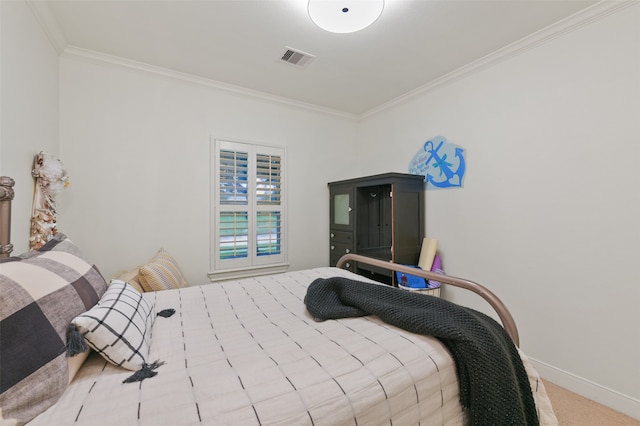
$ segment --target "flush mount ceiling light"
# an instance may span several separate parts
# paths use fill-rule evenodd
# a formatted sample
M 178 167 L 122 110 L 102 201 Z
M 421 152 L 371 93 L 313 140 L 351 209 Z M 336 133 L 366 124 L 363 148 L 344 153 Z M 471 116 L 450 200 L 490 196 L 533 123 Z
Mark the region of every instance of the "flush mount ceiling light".
M 384 6 L 384 0 L 309 0 L 308 5 L 308 12 L 311 19 L 319 27 L 327 31 L 335 33 L 349 33 L 361 30 L 367 27 L 376 21 L 382 13 Z

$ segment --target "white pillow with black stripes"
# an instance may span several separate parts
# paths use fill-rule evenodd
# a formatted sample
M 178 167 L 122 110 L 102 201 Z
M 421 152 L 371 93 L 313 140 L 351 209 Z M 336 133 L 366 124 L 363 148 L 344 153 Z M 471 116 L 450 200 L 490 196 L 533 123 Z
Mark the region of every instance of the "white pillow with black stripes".
M 151 330 L 156 316 L 154 305 L 147 300 L 136 290 L 132 286 L 121 280 L 112 280 L 110 285 L 98 303 L 90 310 L 76 317 L 72 322 L 83 336 L 88 345 L 103 356 L 106 360 L 115 365 L 131 370 L 138 370 L 146 364 L 149 351 Z

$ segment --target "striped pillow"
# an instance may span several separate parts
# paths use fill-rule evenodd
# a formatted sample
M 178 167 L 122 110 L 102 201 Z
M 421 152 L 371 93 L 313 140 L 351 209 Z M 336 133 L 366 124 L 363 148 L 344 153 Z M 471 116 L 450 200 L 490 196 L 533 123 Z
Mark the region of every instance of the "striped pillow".
M 103 356 L 106 360 L 115 365 L 131 370 L 139 370 L 146 362 L 149 351 L 151 330 L 156 316 L 154 306 L 130 285 L 120 280 L 112 280 L 110 285 L 96 306 L 90 310 L 76 317 L 72 322 L 79 332 L 83 334 L 88 345 Z
M 145 292 L 140 282 L 139 271 L 139 267 L 138 267 L 128 271 L 119 274 L 117 278 L 119 280 L 126 282 L 130 285 L 136 290 L 141 293 Z
M 168 252 L 161 248 L 154 256 L 149 263 L 141 267 L 138 275 L 140 283 L 145 291 L 158 291 L 184 287 L 187 287 L 188 285 L 176 260 Z
M 74 317 L 95 305 L 105 291 L 106 282 L 95 266 L 84 257 L 76 245 L 61 234 L 59 234 L 38 250 L 26 253 L 20 256 L 0 260 L 0 407 L 5 418 L 17 418 L 19 423 L 25 423 L 56 402 L 64 390 L 69 380 L 69 367 L 65 355 L 66 335 L 68 324 Z

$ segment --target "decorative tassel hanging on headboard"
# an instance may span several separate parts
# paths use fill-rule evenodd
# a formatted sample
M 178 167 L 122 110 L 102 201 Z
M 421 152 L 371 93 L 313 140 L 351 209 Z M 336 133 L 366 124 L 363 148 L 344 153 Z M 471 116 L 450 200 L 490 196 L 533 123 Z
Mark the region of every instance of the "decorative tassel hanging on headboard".
M 44 152 L 41 152 L 34 157 L 34 167 L 32 171 L 32 175 L 35 179 L 35 187 L 29 244 L 31 249 L 38 249 L 57 234 L 56 223 L 56 215 L 55 198 L 58 193 L 69 185 L 68 175 L 61 161 Z

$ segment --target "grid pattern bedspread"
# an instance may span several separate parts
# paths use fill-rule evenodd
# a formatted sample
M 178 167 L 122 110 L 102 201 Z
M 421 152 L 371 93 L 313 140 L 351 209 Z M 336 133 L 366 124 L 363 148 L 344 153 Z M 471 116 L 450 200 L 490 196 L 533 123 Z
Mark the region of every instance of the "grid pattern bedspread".
M 157 318 L 153 328 L 149 359 L 165 361 L 157 376 L 135 384 L 121 383 L 131 372 L 108 364 L 95 354 L 89 358 L 59 402 L 33 421 L 30 425 L 72 424 L 207 425 L 286 425 L 462 424 L 464 419 L 458 400 L 458 387 L 453 363 L 446 350 L 437 340 L 403 331 L 371 317 L 315 322 L 307 311 L 303 302 L 307 287 L 314 279 L 341 276 L 363 279 L 336 268 L 321 268 L 272 276 L 146 294 L 156 305 L 156 311 L 173 307 L 177 313 L 169 318 Z M 547 399 L 543 389 L 534 382 L 534 391 L 542 391 L 537 397 Z

